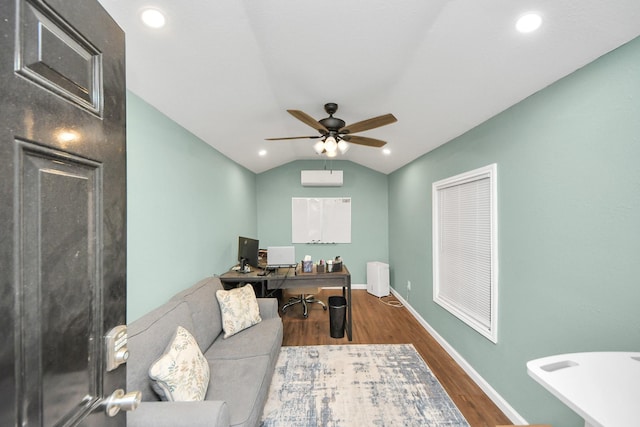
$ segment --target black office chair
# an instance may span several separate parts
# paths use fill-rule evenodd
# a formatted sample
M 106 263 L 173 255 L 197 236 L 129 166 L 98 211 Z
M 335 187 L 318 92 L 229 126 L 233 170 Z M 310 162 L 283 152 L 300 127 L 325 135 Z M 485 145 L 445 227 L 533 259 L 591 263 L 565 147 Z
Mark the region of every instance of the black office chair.
M 302 304 L 303 308 L 303 314 L 304 318 L 308 318 L 308 304 L 317 303 L 321 305 L 326 312 L 327 308 L 326 305 L 321 301 L 313 296 L 319 292 L 319 288 L 311 288 L 303 287 L 305 288 L 286 289 L 287 293 L 295 294 L 289 298 L 288 302 L 283 305 L 282 310 L 283 314 L 286 310 L 286 309 L 297 304 Z

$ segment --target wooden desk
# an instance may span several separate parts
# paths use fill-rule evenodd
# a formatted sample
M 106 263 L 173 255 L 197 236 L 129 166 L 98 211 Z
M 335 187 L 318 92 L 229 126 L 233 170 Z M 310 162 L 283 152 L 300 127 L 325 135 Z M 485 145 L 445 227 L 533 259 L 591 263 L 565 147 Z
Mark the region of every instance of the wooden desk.
M 345 330 L 349 341 L 352 341 L 352 312 L 351 279 L 349 271 L 343 263 L 341 272 L 317 273 L 314 266 L 314 271 L 311 273 L 302 273 L 300 265 L 296 268 L 281 268 L 275 271 L 270 272 L 264 276 L 257 275 L 263 270 L 256 269 L 249 273 L 242 273 L 235 271 L 229 271 L 221 275 L 220 279 L 223 284 L 227 284 L 238 285 L 242 283 L 260 284 L 261 288 L 261 296 L 265 296 L 267 290 L 273 290 L 306 287 L 341 287 L 343 296 L 347 302 L 347 308 L 345 326 Z
M 231 287 L 235 287 L 243 285 L 246 283 L 256 284 L 260 285 L 260 291 L 257 296 L 260 297 L 266 297 L 267 283 L 267 276 L 259 276 L 258 274 L 264 270 L 251 267 L 251 273 L 243 273 L 238 271 L 230 270 L 219 276 L 220 279 L 223 285 L 231 285 Z

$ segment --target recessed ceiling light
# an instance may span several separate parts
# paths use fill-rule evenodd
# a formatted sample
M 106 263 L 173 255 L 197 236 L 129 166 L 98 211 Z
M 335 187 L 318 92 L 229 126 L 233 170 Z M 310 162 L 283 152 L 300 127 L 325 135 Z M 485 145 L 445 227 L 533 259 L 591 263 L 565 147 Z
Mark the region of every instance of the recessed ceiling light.
M 149 8 L 142 11 L 141 15 L 141 19 L 145 25 L 151 28 L 160 28 L 164 26 L 166 22 L 166 18 L 162 12 L 156 9 Z
M 524 15 L 519 18 L 516 23 L 516 28 L 519 32 L 523 33 L 527 33 L 532 32 L 536 30 L 541 26 L 542 20 L 541 16 L 537 13 L 532 12 Z
M 267 150 L 263 149 L 258 152 L 259 156 L 266 156 L 267 152 Z
M 391 150 L 387 148 L 386 148 L 382 150 L 383 154 L 388 155 L 389 155 L 391 154 Z

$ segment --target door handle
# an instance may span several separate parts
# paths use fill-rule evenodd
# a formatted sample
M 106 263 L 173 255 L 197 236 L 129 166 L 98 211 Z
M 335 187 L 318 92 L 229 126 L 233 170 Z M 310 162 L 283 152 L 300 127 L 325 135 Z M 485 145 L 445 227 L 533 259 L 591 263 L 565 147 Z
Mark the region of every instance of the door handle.
M 118 389 L 113 392 L 113 394 L 107 398 L 104 403 L 105 411 L 108 416 L 112 417 L 119 413 L 120 410 L 127 411 L 133 411 L 138 407 L 141 401 L 141 391 L 136 391 L 130 392 L 125 394 L 124 390 Z

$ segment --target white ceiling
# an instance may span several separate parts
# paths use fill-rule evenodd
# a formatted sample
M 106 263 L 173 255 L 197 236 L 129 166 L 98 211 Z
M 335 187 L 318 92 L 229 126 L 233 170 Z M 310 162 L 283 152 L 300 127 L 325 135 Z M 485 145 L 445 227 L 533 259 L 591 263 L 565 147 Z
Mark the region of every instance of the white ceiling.
M 98 0 L 127 33 L 127 88 L 225 155 L 254 172 L 259 173 L 297 159 L 319 159 L 311 147 L 315 140 L 265 141 L 267 137 L 313 135 L 317 132 L 285 112 L 288 108 L 302 110 L 318 120 L 327 116 L 322 106 L 328 101 L 340 104 L 336 116 L 350 123 L 392 112 L 398 119 L 397 123 L 358 134 L 387 141 L 392 154 L 384 155 L 381 149 L 353 145 L 343 158 L 387 174 L 454 138 L 609 51 L 640 35 L 640 0 L 395 0 Z M 146 29 L 139 20 L 140 11 L 150 5 L 166 13 L 168 25 L 158 30 Z M 537 11 L 543 16 L 543 25 L 536 33 L 522 34 L 515 30 L 515 20 L 527 11 Z M 266 156 L 257 155 L 262 148 L 268 151 Z

